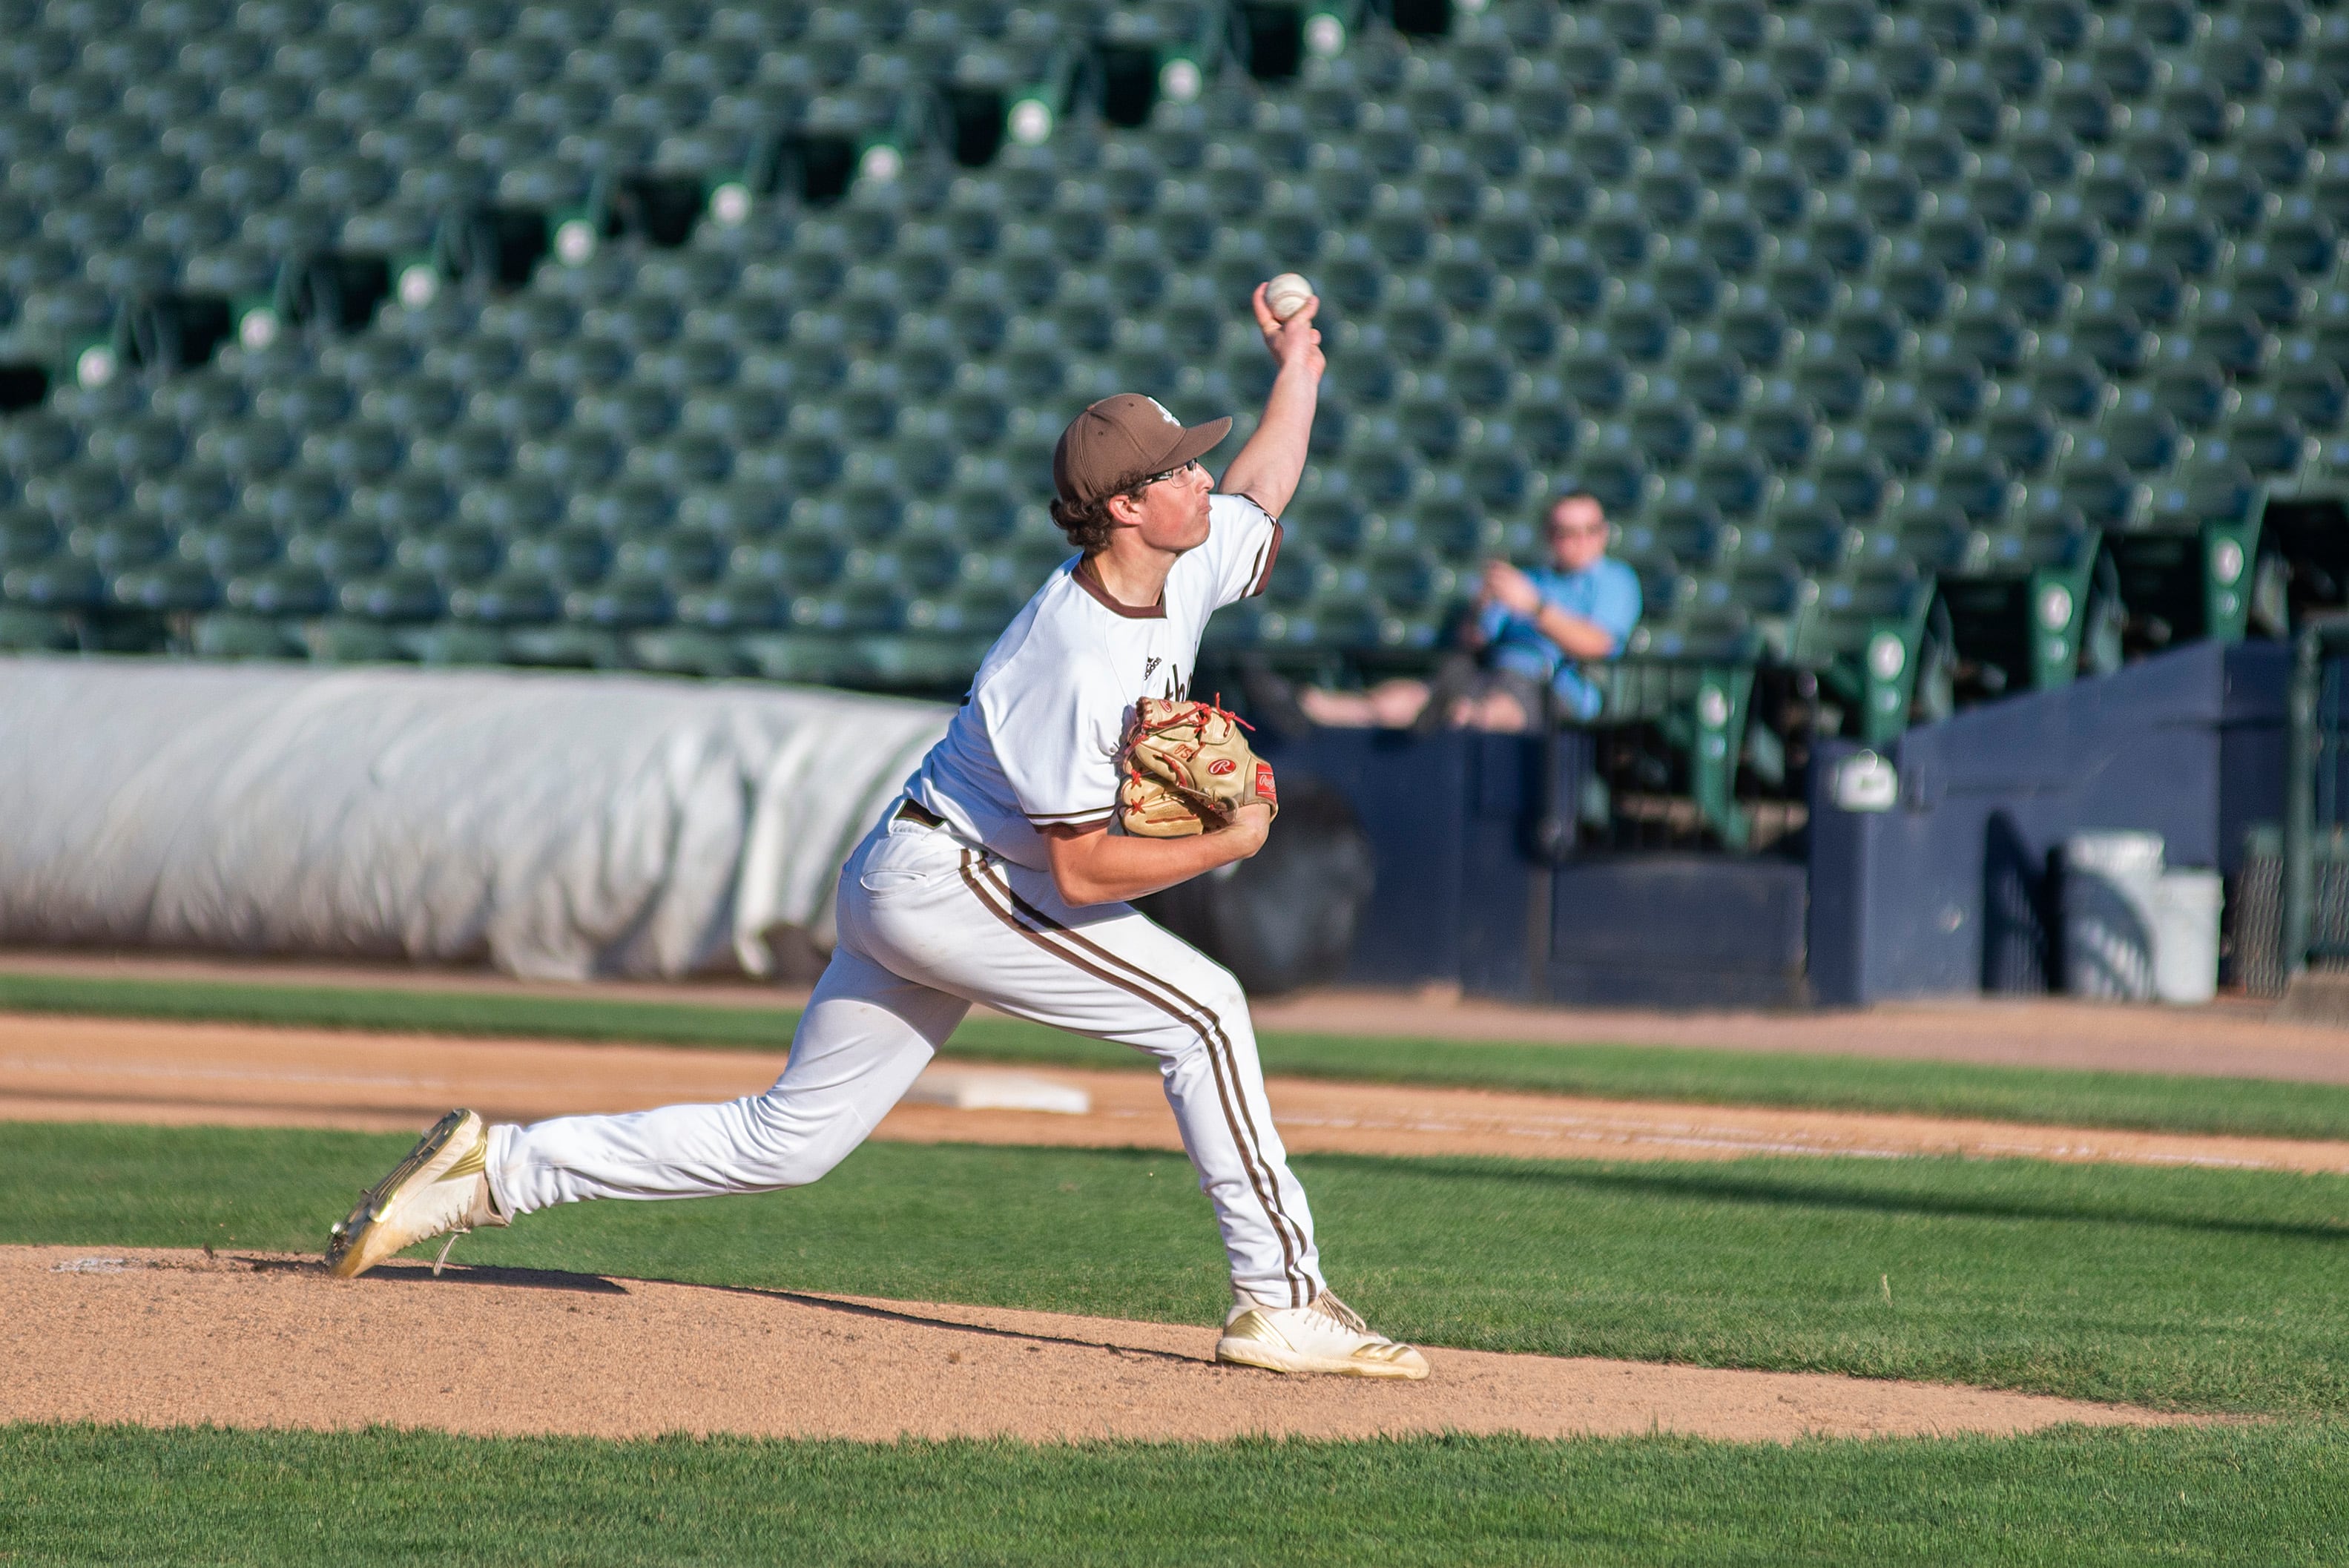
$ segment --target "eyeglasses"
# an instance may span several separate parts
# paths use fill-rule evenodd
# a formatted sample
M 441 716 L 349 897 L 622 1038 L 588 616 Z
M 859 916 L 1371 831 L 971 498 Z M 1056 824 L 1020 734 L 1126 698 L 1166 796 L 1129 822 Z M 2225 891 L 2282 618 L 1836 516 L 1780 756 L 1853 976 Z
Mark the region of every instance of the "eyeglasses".
M 1175 468 L 1146 477 L 1139 481 L 1136 486 L 1137 490 L 1147 488 L 1167 480 L 1185 475 L 1198 468 L 1196 459 L 1188 460 Z
M 1603 536 L 1609 532 L 1611 525 L 1604 522 L 1578 526 L 1552 525 L 1549 530 L 1549 536 L 1555 540 Z

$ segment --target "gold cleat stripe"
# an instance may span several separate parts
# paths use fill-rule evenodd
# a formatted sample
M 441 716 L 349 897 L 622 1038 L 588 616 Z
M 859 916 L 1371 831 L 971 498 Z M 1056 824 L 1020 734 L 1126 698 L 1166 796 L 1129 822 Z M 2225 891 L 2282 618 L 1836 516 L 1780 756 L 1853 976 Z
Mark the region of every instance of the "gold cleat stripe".
M 461 1156 L 436 1179 L 443 1181 L 486 1174 L 487 1140 L 485 1137 L 477 1140 L 472 1148 Z
M 1261 1312 L 1250 1309 L 1226 1326 L 1223 1332 L 1223 1337 L 1233 1340 L 1264 1342 L 1288 1348 L 1288 1342 Z

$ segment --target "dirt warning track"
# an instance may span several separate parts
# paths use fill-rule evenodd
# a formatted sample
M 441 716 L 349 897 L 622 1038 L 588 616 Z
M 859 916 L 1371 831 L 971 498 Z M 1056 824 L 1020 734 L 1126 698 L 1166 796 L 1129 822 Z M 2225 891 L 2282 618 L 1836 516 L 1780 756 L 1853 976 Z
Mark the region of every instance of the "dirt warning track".
M 94 1119 L 142 1122 L 319 1126 L 369 1130 L 418 1130 L 452 1105 L 470 1105 L 492 1119 L 523 1119 L 756 1094 L 781 1070 L 781 1054 L 389 1035 L 0 1014 L 0 1119 Z M 1879 1156 L 1945 1154 L 2349 1173 L 2349 1143 L 2091 1130 L 1902 1115 L 1615 1101 L 1539 1095 L 1275 1078 L 1268 1088 L 1283 1138 L 1293 1151 L 1634 1160 L 1725 1159 L 1764 1154 Z M 1082 1115 L 901 1104 L 875 1133 L 884 1140 L 1178 1150 L 1180 1141 L 1153 1072 L 1020 1069 L 1084 1092 L 1091 1106 Z M 936 1070 L 982 1077 L 989 1070 L 954 1064 Z
M 1212 1364 L 1214 1329 L 999 1309 L 877 1301 L 510 1269 L 394 1264 L 354 1283 L 327 1279 L 315 1258 L 97 1248 L 0 1247 L 0 1420 L 88 1420 L 346 1430 L 379 1423 L 481 1435 L 563 1434 L 619 1439 L 678 1432 L 783 1437 L 1216 1439 L 1253 1433 L 1338 1439 L 1447 1431 L 1555 1436 L 1670 1431 L 1726 1439 L 2024 1432 L 2059 1424 L 2155 1425 L 2178 1418 L 2127 1408 L 1940 1385 L 1434 1349 L 1423 1384 L 1290 1377 Z

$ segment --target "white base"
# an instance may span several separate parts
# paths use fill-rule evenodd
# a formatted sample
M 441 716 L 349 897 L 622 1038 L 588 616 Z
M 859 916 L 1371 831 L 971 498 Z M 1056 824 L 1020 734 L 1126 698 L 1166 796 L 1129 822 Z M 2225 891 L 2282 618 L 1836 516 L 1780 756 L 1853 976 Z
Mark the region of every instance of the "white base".
M 933 1067 L 921 1074 L 905 1098 L 907 1102 L 968 1110 L 999 1109 L 1081 1115 L 1091 1111 L 1091 1096 L 1082 1088 L 1025 1073 L 978 1068 Z

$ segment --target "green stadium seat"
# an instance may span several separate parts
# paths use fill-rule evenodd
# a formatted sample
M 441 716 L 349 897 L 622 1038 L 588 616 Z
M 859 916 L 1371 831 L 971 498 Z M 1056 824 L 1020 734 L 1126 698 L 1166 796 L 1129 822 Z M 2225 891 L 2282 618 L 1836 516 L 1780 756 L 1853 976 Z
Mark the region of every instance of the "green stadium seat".
M 180 555 L 204 564 L 221 582 L 230 585 L 275 564 L 285 554 L 285 541 L 277 537 L 277 531 L 254 518 L 233 514 L 203 527 L 180 523 L 174 529 Z
M 135 504 L 172 529 L 209 527 L 234 515 L 238 511 L 241 492 L 234 477 L 219 469 L 198 464 L 187 464 L 138 481 L 133 491 Z
M 686 431 L 671 435 L 656 445 L 638 449 L 631 457 L 632 466 L 647 476 L 679 492 L 691 487 L 719 485 L 731 474 L 735 448 L 726 440 L 704 432 Z
M 131 418 L 100 427 L 87 448 L 90 458 L 98 462 L 114 466 L 130 483 L 140 477 L 168 471 L 179 462 L 186 451 L 187 441 L 176 422 L 160 414 Z
M 54 77 L 69 68 L 78 51 L 72 33 L 61 27 L 36 24 L 26 17 L 8 31 L 5 54 L 0 54 L 0 70 L 18 81 L 28 83 Z
M 2017 396 L 1985 420 L 1980 428 L 1954 438 L 1949 450 L 1961 459 L 1994 459 L 2011 474 L 2026 480 L 2042 474 L 2070 452 L 2071 437 L 2044 408 L 2037 407 L 2030 387 L 2016 387 Z
M 184 199 L 162 201 L 142 207 L 140 233 L 180 258 L 218 247 L 232 240 L 239 229 L 239 216 L 227 203 L 205 197 L 196 196 Z
M 2281 329 L 2295 326 L 2316 304 L 2318 292 L 2288 268 L 2270 263 L 2256 246 L 2247 246 L 2236 255 L 2235 263 L 2202 294 L 2200 304 L 2205 312 L 2223 315 L 2244 309 L 2264 326 Z
M 394 557 L 401 567 L 428 574 L 445 594 L 459 586 L 486 583 L 499 572 L 503 552 L 499 539 L 486 529 L 462 524 L 424 531 L 403 531 Z
M 222 602 L 222 586 L 203 562 L 189 560 L 168 560 L 129 570 L 116 576 L 109 584 L 109 597 L 119 604 L 152 613 L 185 614 L 207 611 Z
M 2168 88 L 2161 95 L 2159 107 L 2163 115 L 2187 131 L 2197 141 L 2207 145 L 2221 141 L 2240 125 L 2242 112 L 2240 104 L 2231 100 L 2220 84 L 2208 78 L 2198 65 L 2189 62 L 2179 67 Z
M 616 562 L 623 573 L 636 573 L 664 583 L 674 594 L 688 587 L 703 587 L 714 582 L 724 571 L 730 552 L 729 543 L 718 535 L 688 528 L 635 537 L 621 544 Z
M 2074 451 L 2093 460 L 2106 457 L 2116 459 L 2135 475 L 2158 475 L 2191 453 L 2193 442 L 2180 432 L 2175 421 L 2158 408 L 2138 411 L 2124 407 L 2108 415 L 2097 427 L 2081 434 Z
M 2349 111 L 2338 77 L 2320 75 L 2315 61 L 2299 60 L 2289 63 L 2273 101 L 2280 119 L 2313 143 L 2329 143 L 2341 139 Z
M 171 536 L 156 520 L 120 512 L 119 500 L 92 511 L 78 511 L 70 487 L 47 484 L 27 490 L 28 499 L 45 507 L 66 525 L 67 548 L 72 555 L 88 562 L 108 578 L 158 561 L 171 552 Z
M 591 525 L 616 542 L 667 528 L 674 520 L 677 505 L 675 493 L 657 481 L 639 478 L 622 478 L 596 490 L 582 490 L 572 496 L 567 513 L 572 521 Z
M 2137 526 L 2148 512 L 2152 500 L 2148 488 L 2115 459 L 2095 457 L 2075 449 L 2051 485 L 2034 486 L 2027 502 L 2032 509 L 2031 526 L 2044 533 L 2055 527 L 2116 531 Z
M 501 480 L 466 487 L 459 499 L 459 514 L 466 520 L 485 526 L 501 536 L 512 539 L 543 533 L 554 528 L 564 515 L 568 501 L 565 492 L 542 480 L 528 476 L 509 476 Z
M 98 192 L 53 202 L 42 222 L 43 232 L 71 247 L 77 254 L 86 258 L 94 253 L 122 243 L 137 232 L 139 219 L 129 202 Z
M 86 562 L 66 556 L 57 556 L 9 569 L 0 579 L 0 592 L 10 604 L 43 610 L 77 610 L 98 606 L 105 598 L 107 585 L 96 567 Z
M 1878 457 L 1863 449 L 1832 451 L 1816 462 L 1811 471 L 1820 499 L 1832 505 L 1847 524 L 1865 528 L 1899 506 L 1904 490 Z
M 762 578 L 730 575 L 708 586 L 679 593 L 675 608 L 678 623 L 721 633 L 756 632 L 774 629 L 785 624 L 790 614 L 787 603 L 773 583 Z
M 2225 436 L 2236 459 L 2247 466 L 2256 479 L 2280 480 L 2291 479 L 2316 458 L 2321 446 L 2275 398 L 2273 393 L 2264 390 L 2247 400 L 2241 413 L 2227 424 Z
M 2262 373 L 2280 350 L 2280 339 L 2249 311 L 2239 306 L 2221 314 L 2205 310 L 2181 335 L 2173 335 L 2174 352 L 2182 356 L 2208 357 L 2231 377 L 2240 377 Z
M 2092 308 L 2075 315 L 2066 329 L 2051 332 L 2044 341 L 2044 351 L 2053 356 L 2067 356 L 2076 346 L 2108 377 L 2127 377 L 2138 374 L 2151 363 L 2161 339 L 2141 325 L 2137 314 L 2123 306 Z
M 243 504 L 285 538 L 331 535 L 338 541 L 336 550 L 358 552 L 356 555 L 337 555 L 335 560 L 364 560 L 372 567 L 389 549 L 373 523 L 359 524 L 359 532 L 339 529 L 348 500 L 347 490 L 329 474 L 318 470 L 295 469 L 265 481 L 248 486 Z M 336 577 L 348 573 L 351 566 L 333 564 L 323 556 L 307 556 Z
M 525 443 L 517 453 L 517 469 L 566 490 L 588 489 L 606 482 L 620 471 L 626 454 L 618 441 L 604 431 L 585 428 L 565 429 L 543 441 Z
M 574 523 L 538 534 L 511 539 L 507 546 L 507 562 L 514 570 L 534 572 L 565 591 L 599 583 L 611 569 L 615 555 L 615 544 L 605 531 L 590 523 Z
M 1626 540 L 1641 558 L 1669 562 L 1674 569 L 1702 574 L 1724 571 L 1733 564 L 1744 538 L 1738 529 L 1724 524 L 1715 510 L 1700 499 L 1675 501 L 1669 499 L 1654 508 L 1650 518 L 1635 522 L 1626 531 Z
M 1927 407 L 1913 405 L 1898 407 L 1884 407 L 1868 415 L 1858 434 L 1866 448 L 1880 456 L 1894 472 L 1913 475 L 1931 466 L 1948 452 L 1952 441 Z
M 1800 469 L 1823 445 L 1826 436 L 1814 409 L 1790 379 L 1766 382 L 1762 391 L 1762 407 L 1747 419 L 1747 427 L 1756 450 L 1781 470 Z
M 1759 392 L 1761 382 L 1736 355 L 1718 346 L 1718 336 L 1702 335 L 1692 340 L 1692 353 L 1672 366 L 1672 379 L 1700 411 L 1719 419 L 1734 416 Z
M 2262 240 L 2270 257 L 2313 282 L 2334 273 L 2340 255 L 2340 225 L 2315 210 L 2313 202 L 2303 193 L 2286 198 L 2276 220 L 2270 224 Z
M 1668 396 L 1652 397 L 1630 409 L 1625 423 L 1630 442 L 1660 470 L 1673 470 L 1689 462 L 1710 430 L 1696 409 L 1686 401 Z
M 0 573 L 54 558 L 64 551 L 64 536 L 47 513 L 38 508 L 17 504 L 0 506 Z
M 466 393 L 457 383 L 441 377 L 424 374 L 394 375 L 376 379 L 362 391 L 358 405 L 360 413 L 417 435 L 433 435 L 457 421 L 466 409 Z
M 394 624 L 414 624 L 430 622 L 440 615 L 445 606 L 445 596 L 429 573 L 418 569 L 398 568 L 340 584 L 336 593 L 336 604 L 343 614 L 361 621 Z
M 19 484 L 51 471 L 72 459 L 82 448 L 79 434 L 69 422 L 48 410 L 34 409 L 0 421 L 0 459 Z
M 2310 354 L 2304 355 L 2292 355 L 2278 378 L 2274 395 L 2279 405 L 2312 433 L 2331 434 L 2343 428 L 2344 418 L 2349 417 L 2349 383 L 2340 366 Z M 2295 350 L 2306 346 L 2295 343 Z
M 430 474 L 401 473 L 383 485 L 354 493 L 353 512 L 376 523 L 389 537 L 406 542 L 441 527 L 455 512 L 455 499 L 448 487 Z
M 2032 368 L 2027 384 L 2028 406 L 2052 412 L 2058 418 L 2077 423 L 2095 419 L 2113 404 L 2118 389 L 2094 360 L 2081 353 L 2044 358 Z M 2006 399 L 2007 406 L 2024 406 L 2018 388 L 2018 395 Z
M 351 420 L 330 429 L 317 429 L 303 438 L 303 462 L 326 469 L 346 483 L 373 483 L 395 471 L 407 452 L 407 443 L 397 429 L 376 420 Z
M 1790 382 L 1795 395 L 1820 422 L 1839 423 L 1857 418 L 1869 400 L 1875 386 L 1864 364 L 1854 355 L 1841 348 L 1831 335 L 1822 335 L 1816 344 L 1806 344 L 1804 358 L 1791 367 Z
M 2018 245 L 1994 277 L 1992 288 L 1975 290 L 1972 298 L 1982 305 L 2001 305 L 2013 312 L 2020 321 L 2034 327 L 2043 327 L 2064 317 L 2080 300 L 2079 285 L 2068 282 L 2064 270 L 2026 253 L 2023 245 Z
M 111 466 L 86 458 L 48 471 L 24 477 L 21 481 L 26 500 L 41 507 L 74 531 L 78 542 L 83 527 L 111 527 L 108 521 L 122 511 L 129 499 L 129 486 Z M 145 525 L 125 519 L 119 524 L 125 530 L 136 530 Z M 115 570 L 115 563 L 101 561 L 108 570 Z
M 280 259 L 263 246 L 234 238 L 216 244 L 206 242 L 188 258 L 182 269 L 182 281 L 188 288 L 233 299 L 267 295 L 273 292 L 281 273 Z M 193 237 L 208 242 L 208 234 Z
M 1945 340 L 1928 339 L 1925 363 L 1919 366 L 1913 384 L 1918 397 L 1949 425 L 1964 425 L 1982 414 L 1997 393 L 1997 386 L 1983 375 L 1981 364 L 1958 352 Z

